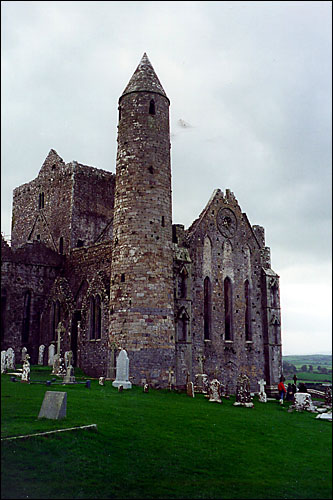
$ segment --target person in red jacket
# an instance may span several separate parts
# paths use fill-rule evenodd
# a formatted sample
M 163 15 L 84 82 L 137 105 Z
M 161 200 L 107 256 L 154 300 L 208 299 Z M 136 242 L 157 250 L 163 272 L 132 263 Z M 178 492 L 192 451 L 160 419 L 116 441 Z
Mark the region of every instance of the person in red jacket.
M 278 389 L 280 398 L 280 403 L 282 406 L 284 399 L 284 397 L 286 393 L 286 389 L 283 382 L 284 378 L 285 377 L 281 377 L 278 385 Z

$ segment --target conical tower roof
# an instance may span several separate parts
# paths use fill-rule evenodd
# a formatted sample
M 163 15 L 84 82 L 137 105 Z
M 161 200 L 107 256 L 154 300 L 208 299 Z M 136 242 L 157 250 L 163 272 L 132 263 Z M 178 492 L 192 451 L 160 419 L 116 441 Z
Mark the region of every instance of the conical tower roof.
M 125 95 L 129 93 L 136 92 L 152 92 L 160 94 L 168 99 L 164 90 L 155 72 L 153 67 L 148 58 L 145 52 L 139 64 L 122 94 L 121 98 Z

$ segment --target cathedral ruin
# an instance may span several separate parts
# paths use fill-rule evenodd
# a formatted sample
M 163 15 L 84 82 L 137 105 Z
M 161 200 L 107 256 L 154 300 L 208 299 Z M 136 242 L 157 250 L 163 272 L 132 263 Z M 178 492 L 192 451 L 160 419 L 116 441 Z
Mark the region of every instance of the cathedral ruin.
M 238 373 L 249 375 L 252 391 L 258 391 L 258 380 L 264 378 L 268 395 L 276 390 L 282 366 L 279 277 L 271 268 L 269 248 L 265 246 L 264 228 L 250 223 L 231 190 L 216 189 L 199 216 L 188 229 L 179 224 L 172 224 L 169 100 L 145 53 L 119 100 L 118 145 L 115 173 L 72 162 L 66 163 L 52 148 L 35 179 L 15 189 L 13 195 L 11 246 L 2 238 L 1 349 L 13 348 L 18 360 L 23 346 L 27 347 L 32 363 L 37 364 L 39 345 L 56 344 L 59 321 L 64 325 L 60 351 L 73 350 L 73 366 L 79 366 L 90 376 L 114 379 L 116 358 L 121 348 L 126 349 L 129 359 L 130 380 L 136 385 L 147 381 L 154 387 L 167 387 L 170 370 L 174 371 L 176 387 L 184 388 L 188 375 L 193 381 L 196 374 L 204 372 L 210 377 L 217 376 L 234 392 Z

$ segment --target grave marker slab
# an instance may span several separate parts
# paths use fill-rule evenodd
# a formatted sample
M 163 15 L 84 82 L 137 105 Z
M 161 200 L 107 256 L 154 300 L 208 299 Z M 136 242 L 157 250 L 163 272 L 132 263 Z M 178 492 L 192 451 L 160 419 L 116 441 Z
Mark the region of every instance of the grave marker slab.
M 128 356 L 126 350 L 121 349 L 117 359 L 116 366 L 116 380 L 112 382 L 112 386 L 115 387 L 123 386 L 123 389 L 128 389 L 132 388 L 132 383 L 128 380 L 129 374 L 129 361 Z
M 43 402 L 39 413 L 38 418 L 61 419 L 66 417 L 67 403 L 67 392 L 50 391 L 46 391 L 45 393 Z

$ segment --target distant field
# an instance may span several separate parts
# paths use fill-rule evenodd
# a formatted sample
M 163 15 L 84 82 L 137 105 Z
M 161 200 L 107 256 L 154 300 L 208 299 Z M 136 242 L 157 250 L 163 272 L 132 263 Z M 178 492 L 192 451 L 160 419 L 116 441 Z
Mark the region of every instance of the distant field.
M 301 355 L 297 356 L 295 355 L 291 355 L 283 356 L 283 360 L 296 366 L 297 369 L 301 368 L 301 366 L 306 365 L 312 365 L 314 370 L 317 370 L 318 366 L 324 367 L 328 369 L 332 369 L 332 355 L 322 355 L 316 354 L 314 355 Z

